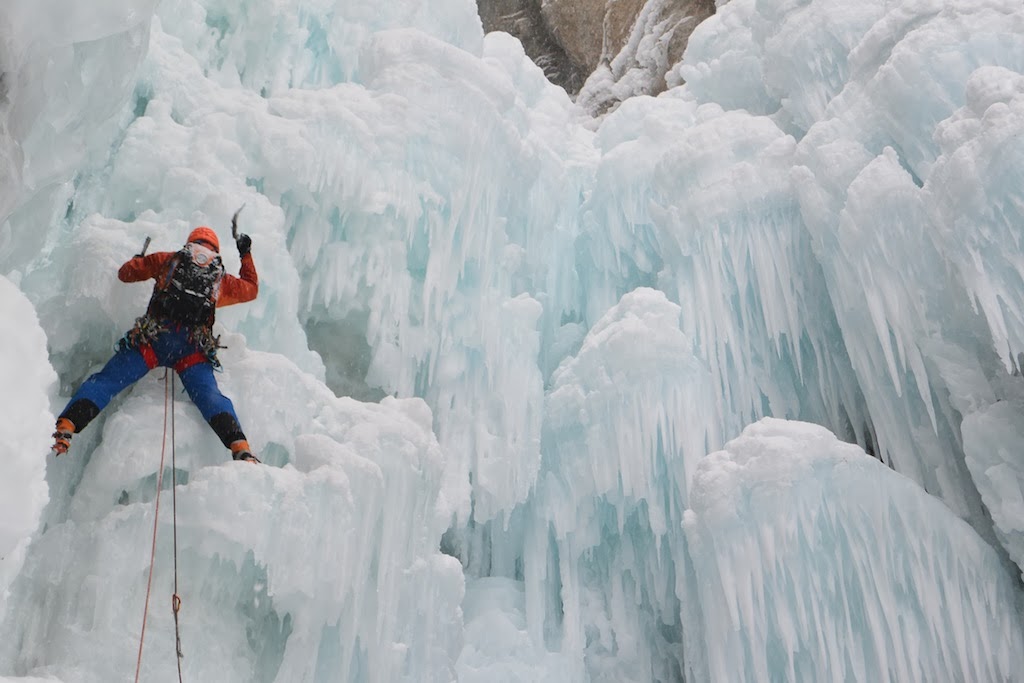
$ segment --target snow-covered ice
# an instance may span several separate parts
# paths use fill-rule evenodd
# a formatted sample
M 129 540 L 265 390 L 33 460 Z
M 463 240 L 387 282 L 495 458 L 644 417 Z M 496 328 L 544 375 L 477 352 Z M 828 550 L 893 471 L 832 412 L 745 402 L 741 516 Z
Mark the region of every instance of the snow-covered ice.
M 56 375 L 46 356 L 45 347 L 46 339 L 32 305 L 11 280 L 0 275 L 0 317 L 7 331 L 0 338 L 0 385 L 9 388 L 0 394 L 0 412 L 5 418 L 0 424 L 0 442 L 3 446 L 4 460 L 4 475 L 0 480 L 0 617 L 4 613 L 11 581 L 19 571 L 29 539 L 38 524 L 40 514 L 49 497 L 45 476 L 45 461 L 37 456 L 48 448 L 47 434 L 51 431 L 54 418 L 50 410 L 50 394 L 56 382 Z
M 695 589 L 700 595 L 704 638 L 718 647 L 708 650 L 710 680 L 1012 681 L 1024 665 L 1021 616 L 1015 577 L 1003 571 L 998 555 L 966 524 L 910 480 L 894 474 L 854 445 L 841 442 L 820 426 L 765 417 L 698 465 L 685 524 L 695 570 Z

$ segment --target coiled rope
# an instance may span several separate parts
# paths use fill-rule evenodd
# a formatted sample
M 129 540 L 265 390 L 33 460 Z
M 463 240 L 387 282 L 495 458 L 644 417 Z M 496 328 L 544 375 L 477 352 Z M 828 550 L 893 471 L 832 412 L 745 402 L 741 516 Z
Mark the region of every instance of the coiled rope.
M 139 681 L 144 642 L 155 562 L 156 545 L 161 492 L 166 454 L 168 423 L 168 414 L 170 418 L 172 473 L 172 507 L 173 529 L 174 580 L 174 591 L 172 597 L 172 605 L 175 627 L 178 680 L 182 683 L 182 674 L 181 661 L 183 657 L 180 638 L 179 615 L 181 601 L 178 591 L 178 560 L 176 522 L 176 466 L 174 420 L 173 392 L 174 378 L 166 368 L 163 377 L 165 387 L 163 429 L 160 465 L 158 470 L 150 564 L 147 583 L 142 626 L 140 634 L 135 683 Z

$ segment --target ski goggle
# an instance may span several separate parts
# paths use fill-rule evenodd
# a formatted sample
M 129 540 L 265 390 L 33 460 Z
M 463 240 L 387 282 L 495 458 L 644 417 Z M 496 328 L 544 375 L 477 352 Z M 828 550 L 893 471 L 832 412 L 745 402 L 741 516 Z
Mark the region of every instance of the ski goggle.
M 206 266 L 212 263 L 214 259 L 218 257 L 218 253 L 201 242 L 197 241 L 188 243 L 187 247 L 191 253 L 193 261 L 200 266 Z

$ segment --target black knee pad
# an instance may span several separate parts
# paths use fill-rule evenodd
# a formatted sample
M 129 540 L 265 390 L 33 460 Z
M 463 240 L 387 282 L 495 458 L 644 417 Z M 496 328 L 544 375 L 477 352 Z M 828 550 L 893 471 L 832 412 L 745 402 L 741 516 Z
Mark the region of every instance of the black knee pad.
M 100 413 L 100 409 L 90 400 L 86 399 L 80 399 L 75 401 L 70 405 L 66 409 L 59 417 L 67 419 L 75 425 L 75 432 L 79 433 Z
M 213 416 L 209 421 L 209 424 L 221 440 L 225 447 L 230 447 L 230 444 L 239 440 L 245 440 L 246 438 L 238 422 L 232 414 L 223 412 Z

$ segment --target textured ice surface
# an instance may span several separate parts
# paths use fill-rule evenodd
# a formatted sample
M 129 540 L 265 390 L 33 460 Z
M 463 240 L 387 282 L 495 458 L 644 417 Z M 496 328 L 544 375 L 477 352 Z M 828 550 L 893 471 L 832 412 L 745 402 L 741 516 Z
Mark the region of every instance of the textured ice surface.
M 1014 254 L 1020 249 L 1013 212 L 999 209 L 1020 203 L 1020 189 L 1011 172 L 993 175 L 985 171 L 994 152 L 985 132 L 1021 130 L 1019 118 L 996 116 L 1014 99 L 1006 84 L 1024 68 L 1023 12 L 1016 2 L 908 3 L 888 8 L 850 55 L 856 62 L 845 88 L 830 101 L 826 116 L 812 126 L 798 146 L 795 173 L 805 223 L 812 234 L 848 352 L 872 416 L 879 454 L 899 471 L 915 479 L 987 535 L 988 517 L 971 485 L 965 486 L 964 448 L 958 424 L 971 413 L 1007 397 L 1003 381 L 1019 348 L 1009 335 L 1006 315 L 995 302 L 994 290 L 1021 278 Z M 1019 145 L 1001 145 L 997 156 L 1018 170 L 1024 162 Z M 927 87 L 910 85 L 927 73 Z M 977 188 L 984 188 L 980 207 Z M 979 280 L 978 269 L 990 274 Z
M 857 387 L 853 383 L 831 307 L 821 294 L 826 286 L 801 217 L 791 176 L 795 142 L 767 118 L 729 111 L 713 104 L 697 106 L 685 99 L 665 97 L 630 99 L 604 122 L 597 137 L 603 154 L 596 176 L 600 188 L 585 204 L 579 263 L 590 318 L 594 318 L 640 282 L 661 288 L 682 307 L 680 327 L 696 341 L 697 352 L 711 367 L 723 434 L 735 435 L 743 425 L 766 414 L 822 421 L 837 431 L 860 430 L 862 421 Z
M 972 414 L 965 419 L 962 426 L 967 466 L 993 519 L 997 535 L 1018 567 L 1024 566 L 1024 461 L 1021 457 L 1019 445 L 1024 438 L 1024 434 L 1019 417 L 1024 407 L 1024 397 L 1018 388 L 1015 396 Z
M 239 205 L 262 280 L 259 299 L 219 314 L 225 372 L 219 376 L 266 467 L 234 465 L 183 395 L 176 395 L 177 486 L 186 678 L 233 681 L 506 681 L 931 680 L 1003 680 L 1021 669 L 1018 566 L 1024 559 L 1020 434 L 1024 380 L 1013 372 L 1024 343 L 1020 225 L 1024 8 L 1012 0 L 729 1 L 698 30 L 673 78 L 688 81 L 657 98 L 632 98 L 598 124 L 583 115 L 506 34 L 484 35 L 470 0 L 241 2 L 216 0 L 110 1 L 91 8 L 16 0 L 0 7 L 0 302 L 3 313 L 1 407 L 20 418 L 2 429 L 4 541 L 16 547 L 0 631 L 0 674 L 83 683 L 124 679 L 134 664 L 155 505 L 165 385 L 155 371 L 109 408 L 46 473 L 49 504 L 39 487 L 51 415 L 80 381 L 99 366 L 147 301 L 149 286 L 119 284 L 114 271 L 151 235 L 154 249 L 174 249 L 197 222 L 219 230 L 229 270 L 239 266 L 226 226 Z M 164 491 L 144 679 L 173 679 L 168 490 Z M 815 422 L 819 427 L 757 421 L 766 416 Z
M 31 304 L 13 282 L 0 275 L 0 317 L 6 330 L 0 337 L 0 385 L 9 388 L 0 393 L 0 413 L 5 417 L 0 423 L 0 443 L 3 453 L 3 475 L 0 479 L 0 618 L 4 612 L 10 582 L 19 571 L 29 537 L 36 528 L 40 514 L 48 499 L 48 491 L 45 479 L 45 462 L 37 455 L 45 452 L 50 444 L 46 435 L 52 431 L 53 416 L 49 406 L 49 394 L 56 381 L 56 375 L 46 356 L 45 337 Z M 11 388 L 21 388 L 17 394 Z
M 524 590 L 521 583 L 506 578 L 488 577 L 468 582 L 463 607 L 465 626 L 465 643 L 456 665 L 457 680 L 463 683 L 491 683 L 495 681 L 535 681 L 539 683 L 555 683 L 573 679 L 568 659 L 557 653 L 549 652 L 528 632 Z
M 707 644 L 709 680 L 866 681 L 1012 681 L 1024 665 L 1020 607 L 1016 578 L 1003 571 L 998 556 L 971 528 L 909 480 L 893 473 L 854 445 L 842 443 L 820 426 L 765 418 L 698 465 L 685 524 L 703 616 L 701 635 Z
M 35 2 L 7 2 L 0 10 L 0 30 L 5 38 L 0 45 L 0 196 L 0 216 L 6 218 L 12 209 L 30 204 L 47 225 L 59 218 L 67 193 L 65 184 L 76 174 L 90 152 L 106 157 L 118 130 L 117 115 L 135 84 L 134 70 L 146 52 L 154 0 L 108 0 L 88 6 L 58 0 Z M 0 227 L 0 267 L 7 271 L 33 258 L 51 233 L 37 224 L 20 230 L 16 222 Z
M 439 553 L 436 545 L 450 514 L 440 495 L 443 461 L 430 427 L 430 412 L 420 399 L 387 399 L 377 406 L 337 397 L 282 357 L 244 351 L 236 339 L 225 359 L 231 369 L 221 381 L 244 417 L 259 414 L 249 399 L 263 401 L 257 386 L 277 386 L 277 413 L 253 444 L 269 466 L 251 467 L 224 461 L 196 412 L 181 399 L 176 424 L 178 489 L 177 499 L 179 575 L 184 603 L 185 677 L 230 681 L 443 679 L 461 644 L 462 575 L 458 562 Z M 134 670 L 153 522 L 156 451 L 145 426 L 162 422 L 164 387 L 154 372 L 102 427 L 102 439 L 88 459 L 67 462 L 80 468 L 72 481 L 57 477 L 50 484 L 60 491 L 72 486 L 77 494 L 48 509 L 46 527 L 18 580 L 0 658 L 16 671 L 31 669 L 70 681 L 104 681 Z M 174 627 L 166 604 L 172 582 L 170 501 L 165 490 L 159 527 L 158 562 L 142 677 L 161 681 L 174 671 Z
M 526 567 L 527 598 L 542 603 L 550 600 L 554 571 L 562 587 L 557 617 L 548 617 L 559 627 L 562 647 L 570 651 L 585 649 L 595 679 L 671 680 L 679 677 L 684 666 L 679 642 L 681 625 L 672 568 L 682 563 L 681 524 L 689 478 L 710 445 L 722 443 L 708 366 L 694 356 L 694 341 L 680 330 L 680 308 L 659 291 L 641 287 L 626 295 L 593 326 L 576 355 L 562 364 L 554 374 L 547 401 L 546 458 L 534 504 L 534 513 L 546 522 L 546 529 L 531 530 L 528 540 L 545 560 Z M 577 669 L 573 681 L 585 676 Z

